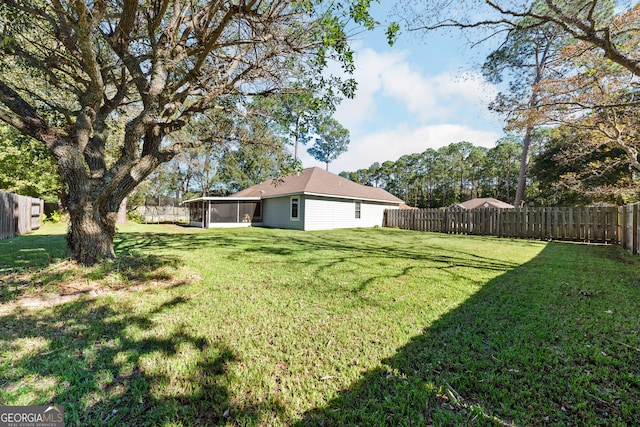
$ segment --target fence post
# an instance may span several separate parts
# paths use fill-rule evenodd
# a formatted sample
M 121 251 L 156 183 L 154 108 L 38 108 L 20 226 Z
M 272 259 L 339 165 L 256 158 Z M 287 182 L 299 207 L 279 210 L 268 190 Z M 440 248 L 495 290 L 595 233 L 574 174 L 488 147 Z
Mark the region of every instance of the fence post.
M 625 228 L 626 220 L 625 218 L 626 206 L 620 206 L 618 209 L 618 214 L 619 218 L 618 223 L 618 244 L 624 248 L 625 246 Z
M 13 198 L 10 193 L 0 192 L 0 239 L 4 239 L 8 238 L 13 237 L 14 229 L 13 202 Z
M 449 223 L 450 223 L 449 213 L 449 209 L 447 207 L 444 212 L 444 232 L 447 234 L 451 233 L 450 232 L 450 227 Z
M 20 216 L 19 196 L 12 194 L 13 218 L 13 231 L 11 237 L 13 237 L 20 234 L 19 232 L 20 226 L 19 220 Z
M 633 222 L 633 242 L 632 246 L 631 253 L 638 254 L 638 234 L 640 234 L 640 230 L 638 230 L 638 221 L 640 218 L 638 218 L 640 203 L 635 203 L 632 208 Z

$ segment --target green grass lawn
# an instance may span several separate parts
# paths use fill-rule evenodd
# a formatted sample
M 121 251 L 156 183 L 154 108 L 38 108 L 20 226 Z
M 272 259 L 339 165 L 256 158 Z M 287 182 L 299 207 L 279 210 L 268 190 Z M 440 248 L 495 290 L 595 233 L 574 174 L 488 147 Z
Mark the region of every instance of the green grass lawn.
M 68 262 L 63 227 L 49 225 L 30 235 L 0 242 L 0 393 L 0 406 L 57 403 L 64 406 L 66 425 L 163 426 L 214 425 L 423 425 L 616 426 L 640 425 L 640 260 L 614 247 L 446 235 L 387 229 L 304 232 L 263 229 L 202 230 L 171 226 L 135 225 L 122 227 L 115 241 L 119 260 L 92 269 L 80 268 Z M 78 288 L 79 299 L 52 307 L 24 308 L 19 301 L 48 293 L 72 293 Z

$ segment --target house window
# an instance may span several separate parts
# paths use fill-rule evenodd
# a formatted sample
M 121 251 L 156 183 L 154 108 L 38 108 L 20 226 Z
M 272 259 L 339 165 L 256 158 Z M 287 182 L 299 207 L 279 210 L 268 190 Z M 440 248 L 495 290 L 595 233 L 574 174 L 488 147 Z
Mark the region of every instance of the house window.
M 289 200 L 291 200 L 290 205 L 290 219 L 294 221 L 298 221 L 299 219 L 299 198 L 297 197 L 293 197 Z
M 356 219 L 360 219 L 361 217 L 361 203 L 360 201 L 356 201 L 355 204 L 355 217 Z

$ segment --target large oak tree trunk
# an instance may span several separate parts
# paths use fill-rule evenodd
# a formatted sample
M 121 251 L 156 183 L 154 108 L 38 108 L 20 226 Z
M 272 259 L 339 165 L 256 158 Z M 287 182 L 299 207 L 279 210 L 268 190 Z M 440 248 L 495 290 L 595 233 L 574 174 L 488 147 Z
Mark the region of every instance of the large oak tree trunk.
M 70 226 L 67 235 L 67 242 L 72 251 L 73 258 L 78 262 L 85 265 L 92 265 L 102 260 L 115 258 L 113 242 L 115 234 L 115 226 L 116 212 L 101 212 L 97 206 L 89 201 L 83 203 L 68 207 L 70 218 Z

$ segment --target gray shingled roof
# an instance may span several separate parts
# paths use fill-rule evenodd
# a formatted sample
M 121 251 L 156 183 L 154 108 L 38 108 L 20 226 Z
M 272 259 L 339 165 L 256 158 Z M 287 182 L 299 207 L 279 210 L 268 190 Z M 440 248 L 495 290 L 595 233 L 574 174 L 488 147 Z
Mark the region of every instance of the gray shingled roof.
M 507 203 L 494 198 L 476 198 L 454 205 L 466 209 L 472 209 L 484 207 L 495 208 L 513 208 L 514 206 Z M 486 202 L 487 206 L 484 206 Z
M 231 197 L 261 197 L 266 198 L 298 194 L 308 194 L 343 197 L 357 199 L 381 201 L 402 204 L 402 200 L 383 189 L 361 185 L 317 167 L 303 169 L 302 174 L 285 176 L 281 182 L 274 183 L 271 179 L 231 195 Z

